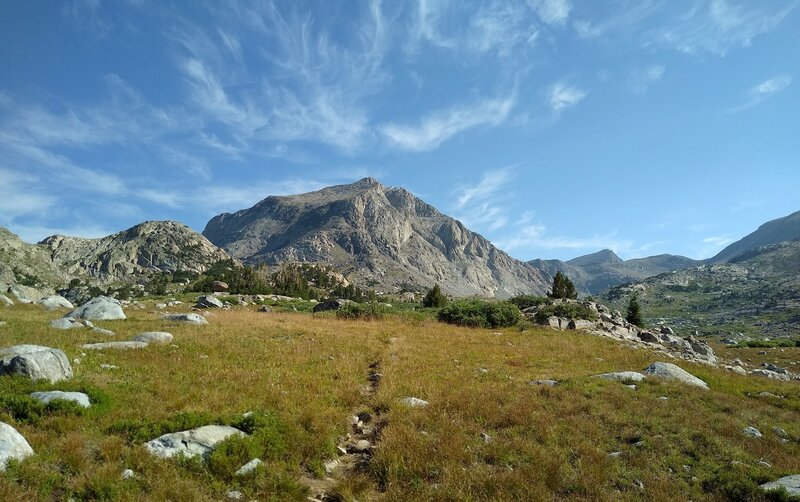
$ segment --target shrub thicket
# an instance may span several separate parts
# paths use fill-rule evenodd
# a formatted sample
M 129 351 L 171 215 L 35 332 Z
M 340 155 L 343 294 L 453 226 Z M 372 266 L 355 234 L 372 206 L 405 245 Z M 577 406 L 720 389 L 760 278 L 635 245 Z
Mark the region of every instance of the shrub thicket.
M 342 306 L 340 309 L 336 311 L 336 316 L 341 319 L 349 319 L 372 320 L 380 319 L 391 310 L 384 305 L 376 303 L 350 303 Z
M 473 327 L 486 327 L 490 328 L 505 327 L 514 325 L 520 320 L 520 312 L 516 305 L 508 302 L 492 302 L 481 300 L 462 300 L 453 302 L 441 309 L 438 315 L 438 320 L 447 323 Z
M 442 292 L 440 287 L 437 283 L 433 288 L 430 289 L 422 301 L 422 306 L 428 308 L 440 308 L 445 306 L 448 301 L 446 296 Z
M 552 299 L 548 297 L 544 297 L 529 295 L 519 295 L 509 299 L 508 301 L 514 304 L 521 310 L 534 306 L 544 305 L 552 302 Z
M 548 305 L 539 310 L 536 315 L 536 321 L 540 323 L 549 317 L 553 316 L 571 319 L 580 319 L 592 321 L 597 320 L 597 315 L 595 311 L 590 308 L 579 303 L 559 303 Z

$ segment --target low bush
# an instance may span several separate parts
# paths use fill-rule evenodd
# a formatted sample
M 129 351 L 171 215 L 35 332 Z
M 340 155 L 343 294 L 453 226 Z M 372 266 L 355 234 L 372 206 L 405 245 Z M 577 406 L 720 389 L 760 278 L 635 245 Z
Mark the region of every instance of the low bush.
M 384 305 L 376 303 L 351 303 L 343 306 L 338 310 L 336 312 L 336 316 L 341 319 L 377 320 L 382 318 L 391 311 L 390 308 Z
M 534 306 L 538 306 L 551 303 L 552 299 L 548 297 L 544 297 L 529 295 L 519 295 L 509 299 L 508 301 L 514 304 L 521 310 Z
M 546 306 L 539 310 L 536 315 L 537 322 L 542 322 L 549 317 L 553 316 L 571 319 L 582 319 L 592 321 L 597 320 L 597 312 L 588 307 L 578 303 L 559 303 Z
M 491 328 L 513 326 L 520 320 L 520 312 L 515 304 L 508 302 L 492 302 L 481 300 L 462 300 L 451 303 L 440 310 L 437 317 L 439 321 L 463 326 Z

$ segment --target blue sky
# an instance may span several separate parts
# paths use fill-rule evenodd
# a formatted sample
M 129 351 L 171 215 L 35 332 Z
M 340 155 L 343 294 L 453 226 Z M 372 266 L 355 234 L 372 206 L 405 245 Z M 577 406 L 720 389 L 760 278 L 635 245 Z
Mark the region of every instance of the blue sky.
M 373 176 L 388 185 L 405 187 L 520 259 L 568 258 L 610 247 L 625 259 L 669 252 L 703 259 L 767 221 L 800 210 L 800 6 L 797 0 L 759 2 L 739 0 L 569 0 L 445 1 L 185 2 L 88 0 L 39 2 L 11 0 L 0 5 L 0 223 L 32 242 L 54 233 L 95 237 L 119 231 L 144 220 L 177 219 L 200 231 L 214 214 L 246 208 L 268 195 L 296 193 Z

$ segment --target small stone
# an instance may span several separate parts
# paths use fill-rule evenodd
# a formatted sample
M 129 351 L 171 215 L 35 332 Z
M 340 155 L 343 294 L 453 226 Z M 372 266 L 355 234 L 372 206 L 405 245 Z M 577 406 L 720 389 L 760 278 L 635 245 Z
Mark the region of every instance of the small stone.
M 484 432 L 481 432 L 480 435 L 481 438 L 485 444 L 488 444 L 492 442 L 493 438 L 488 434 Z
M 757 463 L 759 466 L 767 468 L 772 468 L 772 465 L 765 461 L 761 460 L 760 459 Z
M 542 380 L 534 380 L 529 382 L 529 385 L 533 385 L 544 386 L 554 387 L 559 385 L 559 382 L 554 380 L 544 379 Z
M 330 460 L 324 463 L 324 467 L 326 472 L 326 474 L 330 475 L 334 473 L 334 471 L 338 468 L 340 464 L 339 460 L 333 459 L 335 460 Z
M 625 385 L 625 387 L 626 387 L 632 390 L 637 390 L 637 386 L 634 384 Z
M 244 476 L 249 474 L 263 464 L 263 463 L 259 458 L 255 458 L 250 461 L 239 468 L 235 473 L 236 476 Z
M 428 406 L 430 402 L 414 397 L 407 397 L 400 399 L 401 403 L 409 407 L 416 408 L 420 408 Z
M 667 396 L 661 396 L 657 399 L 665 401 L 669 399 L 668 398 Z
M 241 500 L 245 497 L 244 496 L 240 491 L 233 490 L 229 490 L 231 491 L 226 492 L 226 497 L 230 500 Z
M 131 479 L 135 477 L 135 474 L 133 470 L 129 469 L 126 469 L 122 471 L 121 475 L 121 479 L 126 480 L 127 480 Z
M 616 459 L 621 457 L 622 453 L 623 452 L 617 451 L 616 452 L 612 452 L 607 455 L 608 457 L 609 458 Z
M 148 343 L 154 343 L 165 344 L 170 343 L 173 339 L 173 335 L 167 332 L 145 332 L 135 335 L 131 340 Z
M 337 453 L 340 455 L 344 455 L 348 454 L 347 449 L 340 445 L 338 445 L 336 449 L 337 449 Z
M 101 365 L 100 363 L 100 368 L 110 370 L 116 369 L 119 367 L 114 365 L 102 363 Z
M 756 438 L 760 438 L 763 436 L 761 432 L 757 429 L 751 426 L 743 429 L 744 434 L 751 437 Z
M 780 437 L 783 438 L 787 437 L 787 433 L 784 429 L 777 427 L 775 427 L 772 429 L 775 434 Z
M 92 327 L 92 332 L 100 334 L 106 336 L 115 336 L 115 334 L 113 331 L 106 329 L 96 327 Z
M 367 440 L 362 439 L 357 441 L 354 443 L 348 446 L 348 453 L 365 453 L 371 450 L 372 444 Z

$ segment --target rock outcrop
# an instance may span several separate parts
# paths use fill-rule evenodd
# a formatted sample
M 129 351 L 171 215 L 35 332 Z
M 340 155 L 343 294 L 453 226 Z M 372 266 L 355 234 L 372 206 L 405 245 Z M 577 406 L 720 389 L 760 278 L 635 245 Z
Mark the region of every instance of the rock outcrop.
M 244 432 L 230 426 L 214 425 L 208 425 L 191 430 L 166 434 L 145 443 L 145 448 L 154 455 L 161 458 L 170 458 L 182 455 L 188 457 L 204 457 L 211 453 L 220 442 L 234 435 L 247 436 Z
M 671 363 L 660 362 L 656 362 L 647 367 L 642 373 L 667 380 L 675 380 L 690 385 L 702 388 L 708 390 L 708 385 L 704 381 L 691 374 L 679 367 Z
M 549 286 L 538 270 L 509 256 L 456 220 L 441 213 L 404 189 L 385 187 L 370 177 L 349 185 L 333 186 L 314 192 L 290 196 L 270 196 L 252 207 L 232 214 L 222 214 L 209 221 L 203 233 L 209 240 L 246 263 L 308 262 L 329 264 L 358 284 L 391 292 L 407 289 L 422 291 L 437 283 L 449 294 L 460 296 L 472 295 L 506 297 L 519 293 L 544 293 Z
M 11 426 L 0 421 L 0 472 L 5 471 L 9 460 L 15 460 L 20 461 L 34 454 L 33 450 L 23 436 Z

